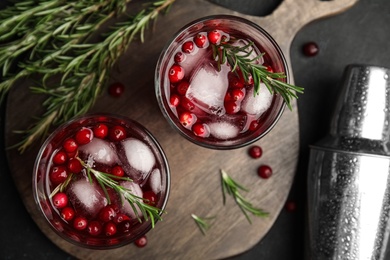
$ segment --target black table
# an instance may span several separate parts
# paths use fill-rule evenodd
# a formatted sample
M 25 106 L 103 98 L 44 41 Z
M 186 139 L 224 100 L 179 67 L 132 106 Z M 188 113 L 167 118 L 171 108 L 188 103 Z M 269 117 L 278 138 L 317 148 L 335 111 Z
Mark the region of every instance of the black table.
M 299 32 L 295 38 L 291 50 L 292 67 L 296 84 L 305 88 L 305 94 L 301 96 L 298 102 L 300 122 L 300 146 L 301 150 L 296 177 L 288 199 L 296 203 L 297 207 L 295 211 L 282 210 L 276 222 L 264 239 L 251 250 L 232 259 L 252 259 L 275 260 L 304 259 L 306 232 L 306 175 L 309 156 L 309 145 L 317 141 L 327 133 L 331 116 L 338 94 L 338 89 L 344 68 L 349 64 L 358 63 L 390 67 L 390 0 L 359 0 L 356 5 L 344 13 L 312 23 Z M 69 259 L 73 258 L 59 249 L 41 232 L 27 213 L 17 192 L 8 168 L 4 144 L 5 104 L 1 104 L 0 111 L 0 202 L 0 259 Z M 278 0 L 243 0 L 239 1 L 227 0 L 213 0 L 231 7 L 239 11 L 254 15 L 266 15 L 282 1 Z M 310 41 L 314 41 L 319 45 L 320 53 L 313 57 L 304 56 L 301 50 L 303 45 Z

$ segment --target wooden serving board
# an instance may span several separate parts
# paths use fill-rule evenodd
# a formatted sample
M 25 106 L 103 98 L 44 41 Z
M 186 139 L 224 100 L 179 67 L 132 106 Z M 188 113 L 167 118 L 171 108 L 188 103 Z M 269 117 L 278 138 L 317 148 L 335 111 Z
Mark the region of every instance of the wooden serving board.
M 148 246 L 142 249 L 129 245 L 117 249 L 102 251 L 83 249 L 66 242 L 54 233 L 44 221 L 37 209 L 32 194 L 31 182 L 33 165 L 40 144 L 36 144 L 21 156 L 15 149 L 8 150 L 7 154 L 12 176 L 28 211 L 41 230 L 61 249 L 80 259 L 131 259 L 135 257 L 143 259 L 221 259 L 244 252 L 259 242 L 273 224 L 285 202 L 294 178 L 299 154 L 299 131 L 297 106 L 294 102 L 293 112 L 286 110 L 276 127 L 265 137 L 256 143 L 263 148 L 263 156 L 255 161 L 247 155 L 247 148 L 225 151 L 211 150 L 197 146 L 184 139 L 169 126 L 159 110 L 154 93 L 154 70 L 159 55 L 163 47 L 177 30 L 192 20 L 208 15 L 219 14 L 233 14 L 252 20 L 270 33 L 280 45 L 290 65 L 289 49 L 294 36 L 305 25 L 318 18 L 344 11 L 358 0 L 336 0 L 323 2 L 316 0 L 285 0 L 272 15 L 262 18 L 245 15 L 216 6 L 204 0 L 177 0 L 168 14 L 160 17 L 157 23 L 146 36 L 145 43 L 132 43 L 127 53 L 121 59 L 116 69 L 112 74 L 112 82 L 117 81 L 123 82 L 127 87 L 123 96 L 118 99 L 105 95 L 99 98 L 91 112 L 107 112 L 125 115 L 140 122 L 152 132 L 165 150 L 171 168 L 171 192 L 164 220 L 156 225 L 156 228 L 148 233 Z M 20 141 L 20 135 L 13 134 L 15 130 L 26 129 L 33 121 L 33 117 L 42 114 L 42 97 L 33 96 L 28 89 L 27 79 L 13 88 L 8 97 L 5 135 L 6 145 L 10 146 Z M 253 218 L 250 225 L 231 198 L 227 197 L 227 204 L 223 207 L 220 180 L 220 169 L 226 170 L 231 176 L 251 191 L 243 195 L 256 206 L 262 208 L 270 213 L 268 218 Z M 203 237 L 191 217 L 192 213 L 202 217 L 215 216 L 211 229 Z M 273 169 L 274 175 L 266 181 L 256 176 L 256 168 L 262 164 L 269 164 Z

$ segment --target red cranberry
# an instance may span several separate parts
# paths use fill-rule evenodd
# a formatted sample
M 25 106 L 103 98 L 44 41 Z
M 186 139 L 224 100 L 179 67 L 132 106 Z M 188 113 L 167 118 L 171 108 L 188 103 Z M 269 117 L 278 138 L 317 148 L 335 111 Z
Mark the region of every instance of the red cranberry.
M 180 63 L 184 61 L 186 56 L 181 52 L 177 52 L 174 57 L 174 61 L 177 63 Z
M 237 113 L 240 109 L 240 107 L 239 103 L 233 100 L 229 101 L 227 101 L 224 103 L 225 109 L 227 114 L 233 114 Z
M 302 48 L 302 50 L 305 56 L 311 57 L 317 55 L 319 51 L 319 49 L 318 45 L 314 42 L 309 42 L 305 44 L 304 44 Z
M 53 163 L 58 165 L 63 164 L 67 161 L 68 158 L 67 153 L 61 150 L 59 151 L 54 155 L 53 159 Z
M 177 107 L 179 105 L 180 101 L 180 97 L 178 95 L 174 94 L 173 93 L 170 97 L 170 103 L 172 106 Z
M 146 246 L 147 244 L 147 237 L 145 236 L 143 236 L 141 237 L 136 240 L 135 240 L 134 244 L 138 247 L 141 248 Z
M 271 167 L 270 167 L 267 165 L 261 165 L 258 169 L 258 174 L 261 178 L 266 179 L 267 179 L 272 176 L 272 171 Z
M 257 120 L 255 120 L 251 122 L 249 126 L 249 130 L 252 131 L 256 131 L 258 128 L 260 124 L 259 123 Z
M 66 207 L 61 210 L 61 217 L 66 221 L 70 221 L 74 218 L 75 214 L 75 212 L 73 208 L 71 207 Z
M 151 206 L 155 206 L 157 202 L 157 195 L 152 191 L 147 191 L 143 193 L 143 196 L 145 203 Z
M 67 171 L 65 166 L 59 165 L 61 166 L 54 166 L 51 170 L 49 174 L 50 181 L 55 185 L 57 185 L 64 182 L 67 179 L 68 175 Z
M 248 152 L 251 157 L 255 159 L 258 158 L 260 158 L 262 155 L 262 148 L 259 146 L 255 145 L 250 147 Z
M 231 96 L 233 100 L 238 101 L 242 101 L 244 99 L 245 95 L 245 89 L 236 89 L 238 88 L 231 90 Z
M 114 83 L 109 86 L 108 90 L 109 94 L 113 97 L 120 97 L 123 93 L 125 88 L 123 84 L 118 82 L 116 83 Z
M 116 213 L 114 208 L 110 205 L 107 205 L 100 210 L 99 215 L 99 219 L 104 222 L 108 222 L 114 219 L 115 218 L 117 213 Z
M 54 195 L 52 199 L 53 203 L 56 208 L 61 209 L 67 206 L 68 202 L 68 197 L 65 193 L 61 192 L 59 192 Z
M 88 225 L 88 233 L 91 235 L 95 236 L 99 235 L 102 231 L 102 226 L 99 221 L 94 220 L 96 221 L 91 221 Z
M 199 34 L 201 33 L 197 34 L 194 38 L 194 41 L 197 47 L 202 48 L 206 46 L 207 42 L 207 37 L 203 34 Z
M 219 31 L 217 30 L 212 30 L 214 31 L 210 31 L 207 36 L 210 43 L 213 44 L 219 44 L 221 39 L 221 35 Z
M 78 148 L 78 146 L 76 142 L 73 138 L 69 138 L 64 141 L 63 146 L 64 150 L 68 153 L 72 153 L 75 152 Z
M 72 173 L 77 173 L 82 172 L 80 171 L 84 168 L 83 167 L 81 163 L 78 159 L 74 158 L 71 158 L 69 161 L 67 166 L 69 171 Z
M 267 71 L 271 73 L 275 72 L 274 71 L 273 68 L 269 65 L 263 64 L 263 66 L 265 66 Z
M 106 236 L 110 236 L 114 235 L 117 231 L 117 229 L 116 225 L 112 222 L 107 222 L 109 223 L 106 223 L 104 227 L 104 231 Z
M 202 123 L 197 123 L 192 126 L 192 130 L 195 135 L 201 137 L 207 137 L 209 136 L 209 132 L 206 125 Z
M 294 212 L 296 209 L 296 203 L 293 201 L 290 200 L 286 202 L 285 206 L 286 210 L 290 212 Z
M 229 86 L 233 88 L 240 88 L 240 89 L 244 87 L 245 83 L 244 81 L 243 81 L 239 78 L 238 78 L 236 74 L 232 72 L 229 72 L 228 74 Z
M 113 218 L 114 223 L 119 224 L 125 221 L 129 221 L 131 220 L 129 216 L 125 214 L 121 213 L 118 213 L 114 219 Z
M 121 166 L 117 165 L 118 166 L 114 166 L 111 171 L 111 174 L 116 176 L 119 177 L 123 177 L 125 173 L 124 172 L 123 168 Z
M 180 122 L 183 126 L 187 128 L 192 126 L 196 121 L 196 116 L 193 114 L 189 112 L 184 112 L 180 114 L 179 118 Z
M 180 66 L 176 64 L 175 64 L 170 68 L 169 73 L 169 79 L 171 83 L 176 83 L 180 81 L 184 78 L 185 73 L 183 68 Z
M 192 41 L 188 41 L 184 43 L 183 43 L 182 47 L 182 51 L 185 53 L 192 53 L 194 50 L 194 43 Z
M 178 94 L 184 96 L 186 93 L 189 87 L 189 83 L 187 81 L 183 81 L 179 83 L 177 87 L 177 90 Z
M 111 141 L 120 141 L 126 138 L 126 133 L 125 129 L 121 126 L 117 125 L 118 126 L 113 126 L 109 131 L 109 137 Z
M 108 129 L 107 125 L 103 124 L 98 124 L 94 129 L 93 131 L 94 135 L 95 136 L 99 138 L 104 139 L 108 134 Z
M 73 222 L 73 227 L 78 230 L 83 230 L 87 228 L 88 224 L 88 222 L 86 218 L 81 216 L 79 216 L 75 218 Z
M 77 143 L 81 145 L 88 144 L 93 138 L 93 131 L 91 129 L 84 127 L 77 131 L 75 137 Z
M 190 111 L 194 110 L 195 106 L 189 99 L 185 97 L 181 97 L 180 100 L 180 104 L 185 110 Z

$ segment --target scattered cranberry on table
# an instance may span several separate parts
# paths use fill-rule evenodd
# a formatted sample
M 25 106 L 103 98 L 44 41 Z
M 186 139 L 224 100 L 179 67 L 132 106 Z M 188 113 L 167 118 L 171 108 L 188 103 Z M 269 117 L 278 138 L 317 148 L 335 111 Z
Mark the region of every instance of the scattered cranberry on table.
M 302 50 L 304 55 L 310 57 L 318 55 L 319 49 L 318 45 L 314 42 L 308 42 L 304 44 Z
M 257 145 L 254 145 L 250 147 L 248 152 L 251 157 L 255 159 L 260 158 L 262 155 L 262 149 L 261 147 Z
M 272 168 L 270 166 L 266 165 L 261 165 L 258 169 L 258 174 L 261 178 L 266 179 L 267 179 L 272 176 Z
M 118 82 L 111 84 L 108 89 L 109 94 L 113 97 L 120 97 L 123 93 L 125 88 L 123 84 Z
M 147 242 L 147 237 L 145 236 L 143 236 L 141 237 L 134 242 L 134 243 L 137 247 L 141 248 L 146 246 L 148 241 Z
M 290 212 L 294 212 L 296 209 L 296 203 L 293 201 L 290 200 L 286 202 L 285 206 L 286 210 Z

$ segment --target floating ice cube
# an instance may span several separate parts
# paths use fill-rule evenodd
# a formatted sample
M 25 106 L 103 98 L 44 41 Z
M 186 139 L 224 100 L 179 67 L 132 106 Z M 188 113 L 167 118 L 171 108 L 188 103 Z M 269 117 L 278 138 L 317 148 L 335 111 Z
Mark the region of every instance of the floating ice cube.
M 122 144 L 126 157 L 128 164 L 133 168 L 138 171 L 143 175 L 145 175 L 150 172 L 155 164 L 155 157 L 148 145 L 137 139 L 132 138 L 128 138 L 122 142 Z
M 224 65 L 221 66 L 221 71 L 214 67 L 210 64 L 204 64 L 195 72 L 190 81 L 190 85 L 186 94 L 186 97 L 192 101 L 196 105 L 200 108 L 208 113 L 213 114 L 221 115 L 225 114 L 224 100 L 228 86 L 228 79 L 227 75 L 229 71 L 228 66 Z
M 112 165 L 118 162 L 119 160 L 114 145 L 107 141 L 97 138 L 93 138 L 91 142 L 85 145 L 80 146 L 79 150 L 82 155 L 83 158 L 92 158 L 96 162 L 108 165 Z
M 143 197 L 143 193 L 139 185 L 133 182 L 127 181 L 123 182 L 122 182 L 119 184 L 130 191 L 128 192 L 135 196 L 142 198 Z M 122 197 L 123 203 L 124 201 L 122 208 L 123 212 L 127 213 L 129 216 L 133 218 L 137 218 L 137 214 L 135 212 L 133 208 L 123 195 L 121 195 Z M 139 217 L 143 216 L 142 215 L 142 213 L 138 206 L 134 204 L 134 206 L 137 212 Z
M 154 169 L 151 174 L 149 178 L 149 184 L 152 191 L 156 194 L 158 194 L 161 190 L 161 173 L 159 169 Z
M 218 139 L 225 140 L 230 139 L 235 137 L 239 134 L 240 130 L 238 126 L 235 126 L 235 125 L 225 121 L 221 121 L 219 122 L 212 122 L 208 124 L 209 126 L 211 135 Z
M 97 182 L 90 183 L 88 179 L 84 178 L 71 182 L 70 186 L 67 192 L 70 200 L 77 213 L 85 214 L 88 216 L 95 217 L 103 207 L 107 205 L 107 199 L 104 194 L 96 183 Z
M 272 100 L 272 95 L 266 86 L 262 83 L 261 84 L 259 93 L 254 96 L 254 92 L 253 88 L 249 90 L 244 99 L 241 106 L 241 109 L 247 113 L 259 116 L 263 113 L 270 107 Z

